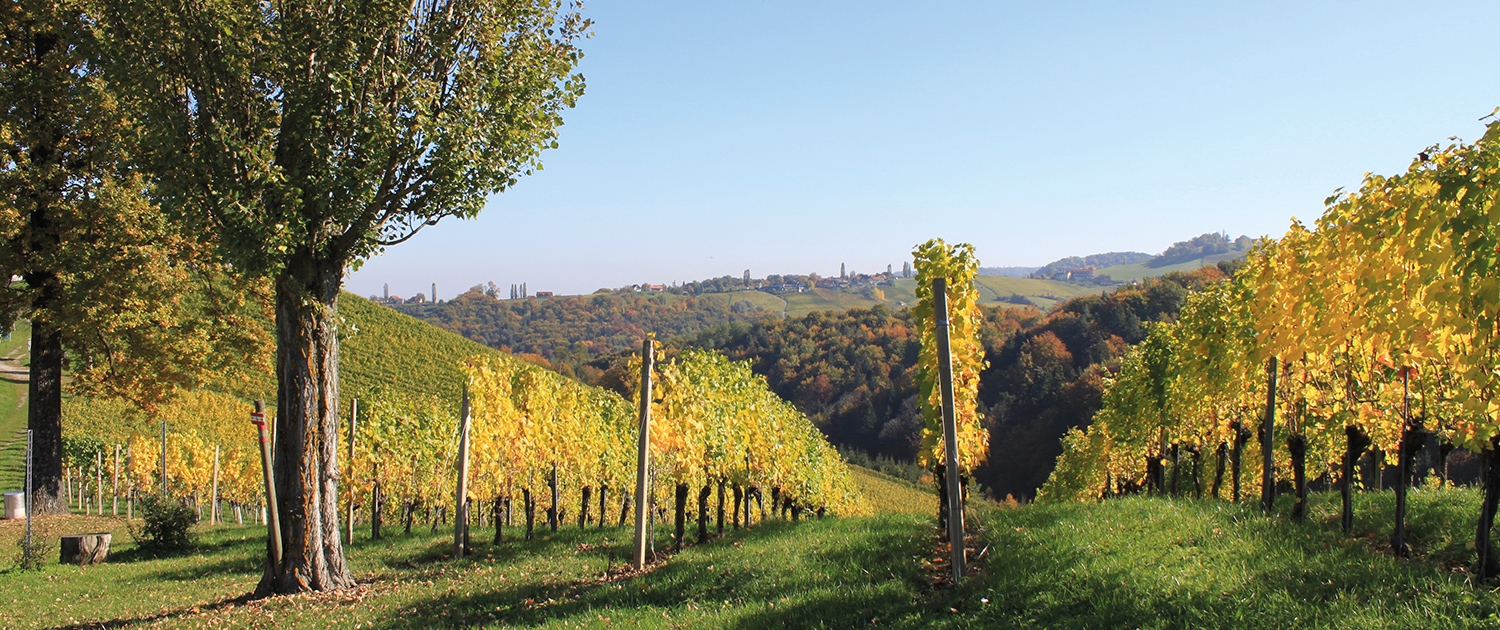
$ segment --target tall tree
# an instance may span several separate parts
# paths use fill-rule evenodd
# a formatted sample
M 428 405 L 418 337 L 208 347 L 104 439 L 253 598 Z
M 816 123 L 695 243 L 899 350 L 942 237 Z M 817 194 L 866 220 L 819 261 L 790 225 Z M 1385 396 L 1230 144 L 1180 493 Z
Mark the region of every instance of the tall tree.
M 474 217 L 491 194 L 508 188 L 540 166 L 539 152 L 555 146 L 562 113 L 584 90 L 576 44 L 590 25 L 564 0 L 374 0 L 356 3 L 336 1 L 128 0 L 112 3 L 108 16 L 121 66 L 145 111 L 156 176 L 166 205 L 187 223 L 220 234 L 221 253 L 238 267 L 274 279 L 278 379 L 276 475 L 284 557 L 268 568 L 257 590 L 261 594 L 336 589 L 352 583 L 338 536 L 337 370 L 338 366 L 337 298 L 347 269 L 446 217 Z
M 130 167 L 132 126 L 96 62 L 99 48 L 83 3 L 52 0 L 24 0 L 0 6 L 0 327 L 9 330 L 17 319 L 30 319 L 32 332 L 28 419 L 36 440 L 34 510 L 43 513 L 67 511 L 59 496 L 62 471 L 61 410 L 65 368 L 71 368 L 70 383 L 75 391 L 124 397 L 150 409 L 177 390 L 235 363 L 253 342 L 260 327 L 246 324 L 255 302 L 207 257 L 203 243 L 176 228 L 144 194 L 145 182 Z M 233 351 L 214 352 L 225 339 L 236 341 Z

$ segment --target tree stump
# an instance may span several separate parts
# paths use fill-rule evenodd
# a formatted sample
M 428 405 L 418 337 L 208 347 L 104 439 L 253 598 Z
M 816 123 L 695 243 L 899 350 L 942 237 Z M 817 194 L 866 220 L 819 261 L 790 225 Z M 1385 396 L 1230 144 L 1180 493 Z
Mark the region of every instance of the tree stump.
M 112 537 L 110 533 L 95 533 L 91 534 L 69 535 L 61 537 L 60 564 L 76 564 L 83 566 L 104 563 L 107 559 L 109 547 Z

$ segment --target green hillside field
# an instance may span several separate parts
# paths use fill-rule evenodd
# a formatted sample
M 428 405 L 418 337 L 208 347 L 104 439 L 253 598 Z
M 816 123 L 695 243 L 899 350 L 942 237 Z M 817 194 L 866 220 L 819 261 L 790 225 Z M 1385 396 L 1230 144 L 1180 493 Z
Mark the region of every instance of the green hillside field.
M 970 507 L 974 571 L 960 588 L 944 587 L 932 515 L 934 496 L 898 489 L 882 503 L 913 506 L 865 517 L 767 521 L 688 548 L 639 575 L 626 570 L 629 528 L 566 528 L 526 541 L 509 528 L 504 542 L 491 544 L 491 530 L 475 528 L 478 553 L 460 561 L 447 557 L 452 530 L 441 526 L 371 542 L 361 530 L 348 553 L 360 586 L 346 593 L 249 601 L 242 598 L 256 584 L 264 548 L 262 528 L 229 526 L 200 529 L 200 544 L 193 553 L 157 558 L 138 552 L 118 520 L 98 517 L 57 517 L 40 525 L 51 535 L 63 530 L 116 532 L 112 562 L 98 567 L 51 565 L 38 572 L 14 572 L 0 578 L 0 597 L 27 603 L 0 608 L 0 626 L 11 628 L 100 627 L 433 628 L 700 628 L 1012 628 L 1494 628 L 1500 592 L 1472 581 L 1464 566 L 1473 556 L 1466 546 L 1481 496 L 1476 489 L 1421 490 L 1411 494 L 1412 559 L 1394 559 L 1388 549 L 1391 492 L 1360 493 L 1355 537 L 1339 534 L 1336 493 L 1314 493 L 1306 522 L 1292 522 L 1284 510 L 1266 518 L 1252 502 L 1131 497 L 1090 504 Z M 0 522 L 0 546 L 11 548 L 21 531 L 15 523 Z M 658 528 L 657 549 L 666 548 L 665 528 Z M 895 483 L 875 476 L 875 485 Z
M 1149 267 L 1146 262 L 1114 266 L 1100 269 L 1096 271 L 1096 275 L 1106 275 L 1117 282 L 1123 282 L 1137 281 L 1147 278 L 1157 277 L 1174 271 L 1187 272 L 1193 271 L 1206 266 L 1214 265 L 1223 260 L 1231 260 L 1245 257 L 1245 251 L 1232 251 L 1224 253 L 1211 255 L 1175 264 L 1158 267 Z

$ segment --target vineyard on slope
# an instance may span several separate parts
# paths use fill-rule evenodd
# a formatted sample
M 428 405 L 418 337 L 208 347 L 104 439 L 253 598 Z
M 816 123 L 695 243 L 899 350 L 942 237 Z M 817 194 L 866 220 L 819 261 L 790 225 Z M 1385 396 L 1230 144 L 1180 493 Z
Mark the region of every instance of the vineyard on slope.
M 1486 461 L 1486 493 L 1475 542 L 1482 578 L 1500 574 L 1490 535 L 1500 489 L 1500 278 L 1495 273 L 1500 256 L 1500 123 L 1491 123 L 1479 142 L 1428 148 L 1400 176 L 1368 176 L 1359 191 L 1330 197 L 1324 214 L 1311 229 L 1295 222 L 1284 238 L 1259 244 L 1233 278 L 1189 297 L 1176 322 L 1153 325 L 1147 339 L 1128 353 L 1110 382 L 1102 408 L 1087 431 L 1072 430 L 1065 439 L 1065 451 L 1041 497 L 1088 500 L 1137 489 L 1239 498 L 1241 473 L 1259 476 L 1263 509 L 1271 510 L 1278 476 L 1292 478 L 1294 518 L 1304 517 L 1310 474 L 1337 482 L 1343 494 L 1343 529 L 1350 532 L 1353 488 L 1359 460 L 1372 448 L 1376 463 L 1398 468 L 1392 548 L 1398 556 L 1411 553 L 1405 537 L 1406 493 L 1413 480 L 1414 456 L 1433 436 L 1438 444 L 1436 475 L 1442 484 L 1446 457 L 1455 447 L 1470 450 Z
M 393 521 L 409 529 L 420 513 L 436 523 L 453 514 L 458 418 L 466 382 L 473 416 L 469 499 L 489 508 L 470 511 L 481 520 L 514 522 L 511 498 L 519 500 L 529 536 L 543 489 L 549 525 L 556 530 L 574 505 L 577 523 L 609 524 L 633 498 L 618 491 L 622 503 L 609 506 L 609 489 L 623 490 L 634 475 L 635 407 L 615 392 L 585 385 L 345 293 L 339 307 L 344 345 L 341 382 L 344 411 L 355 397 L 361 402 L 353 462 L 342 462 L 341 502 L 361 506 L 360 522 Z M 775 396 L 745 362 L 734 363 L 714 353 L 693 352 L 657 366 L 653 456 L 659 463 L 657 493 L 668 483 L 700 487 L 700 532 L 707 503 L 703 493 L 718 490 L 721 516 L 725 489 L 734 493 L 734 523 L 749 522 L 752 497 L 764 519 L 768 491 L 772 510 L 848 514 L 862 509 L 844 462 L 805 416 Z M 262 395 L 271 386 L 269 377 L 226 391 L 190 391 L 149 415 L 123 402 L 73 397 L 65 407 L 65 435 L 72 502 L 89 511 L 115 510 L 114 461 L 117 445 L 120 453 L 120 495 L 160 491 L 163 460 L 161 421 L 166 423 L 165 463 L 168 493 L 203 506 L 217 487 L 219 498 L 257 514 L 262 490 L 258 449 L 248 417 L 250 395 Z M 340 431 L 340 454 L 349 453 L 347 422 Z M 671 504 L 663 494 L 650 498 L 658 507 Z M 218 480 L 213 479 L 217 446 Z

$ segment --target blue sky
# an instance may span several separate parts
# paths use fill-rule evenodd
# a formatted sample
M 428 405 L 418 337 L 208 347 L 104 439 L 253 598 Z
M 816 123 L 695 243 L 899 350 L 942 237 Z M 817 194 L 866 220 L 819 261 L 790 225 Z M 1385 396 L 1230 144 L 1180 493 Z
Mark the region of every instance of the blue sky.
M 1402 171 L 1419 150 L 1452 137 L 1475 138 L 1500 100 L 1500 67 L 1492 30 L 1500 21 L 1500 3 L 1402 3 L 744 2 L 722 3 L 597 0 L 587 5 L 595 35 L 583 44 L 587 93 L 565 117 L 560 148 L 544 153 L 545 170 L 492 199 L 478 220 L 445 222 L 367 262 L 347 283 L 358 294 L 427 292 L 434 281 L 443 299 L 485 281 L 574 294 L 639 282 L 667 283 L 743 273 L 837 273 L 841 261 L 857 272 L 899 267 L 914 245 L 933 236 L 974 243 L 985 266 L 1040 265 L 1062 256 L 1124 250 L 1151 252 L 1202 232 L 1279 236 L 1292 216 L 1312 220 L 1335 188 L 1357 186 L 1364 174 Z

